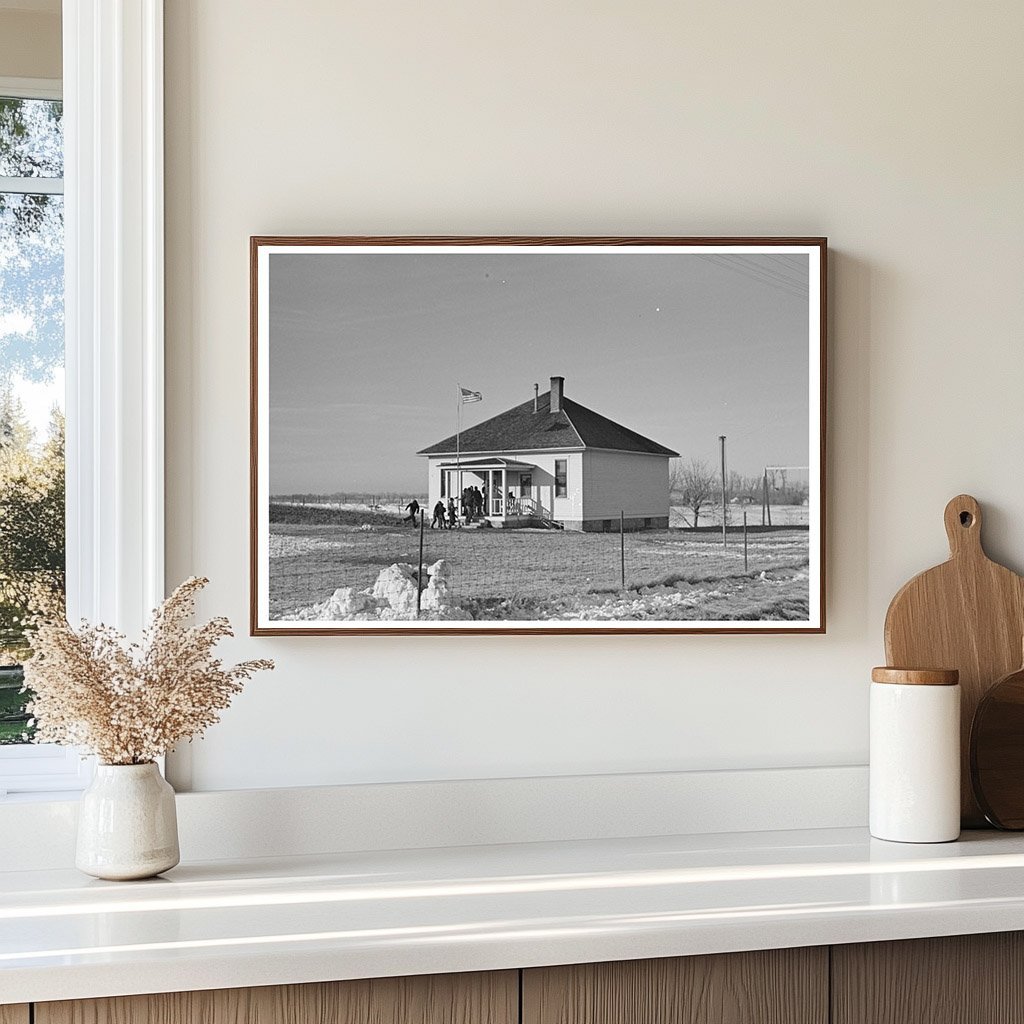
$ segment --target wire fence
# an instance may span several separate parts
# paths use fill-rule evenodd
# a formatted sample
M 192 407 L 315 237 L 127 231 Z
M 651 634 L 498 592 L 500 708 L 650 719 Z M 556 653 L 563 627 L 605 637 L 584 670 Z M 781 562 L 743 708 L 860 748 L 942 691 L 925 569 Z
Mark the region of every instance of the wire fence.
M 758 503 L 736 503 L 726 505 L 726 522 L 730 528 L 741 528 L 745 516 L 750 529 L 762 526 L 808 528 L 810 523 L 810 507 L 807 503 L 774 505 L 765 510 Z M 670 510 L 669 526 L 680 529 L 693 528 L 696 517 L 696 528 L 721 530 L 722 510 L 720 505 L 702 508 L 695 518 L 692 508 L 684 506 L 673 506 Z
M 432 528 L 425 516 L 406 521 L 393 509 L 337 509 L 272 515 L 269 577 L 272 618 L 368 617 L 361 595 L 381 589 L 396 565 L 422 592 L 439 562 L 450 617 L 510 619 L 584 618 L 617 604 L 622 617 L 644 617 L 644 606 L 670 605 L 685 618 L 761 618 L 765 605 L 776 604 L 782 587 L 797 603 L 787 609 L 793 619 L 806 603 L 809 555 L 807 526 L 799 523 L 761 527 L 745 509 L 732 510 L 724 539 L 720 521 L 702 519 L 698 529 L 684 527 L 682 516 L 671 518 L 669 529 L 632 529 L 623 516 L 603 521 L 604 531 L 595 532 L 534 528 L 498 528 L 477 523 L 448 529 Z M 328 606 L 336 590 L 348 588 L 356 598 L 341 609 Z M 401 617 L 415 617 L 407 604 Z

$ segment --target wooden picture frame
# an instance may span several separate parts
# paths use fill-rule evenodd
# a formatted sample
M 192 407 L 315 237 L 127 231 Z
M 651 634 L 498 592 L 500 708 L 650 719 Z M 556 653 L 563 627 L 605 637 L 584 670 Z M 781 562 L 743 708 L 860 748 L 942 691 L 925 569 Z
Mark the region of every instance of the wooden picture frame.
M 255 236 L 250 239 L 251 449 L 251 635 L 825 633 L 825 481 L 827 240 L 819 237 L 729 237 Z

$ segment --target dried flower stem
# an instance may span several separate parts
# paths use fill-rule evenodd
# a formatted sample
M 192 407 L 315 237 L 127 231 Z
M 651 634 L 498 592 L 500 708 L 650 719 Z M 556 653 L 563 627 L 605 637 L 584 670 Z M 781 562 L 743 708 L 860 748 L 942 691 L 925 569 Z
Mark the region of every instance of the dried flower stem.
M 140 644 L 128 644 L 124 635 L 104 625 L 92 626 L 84 621 L 76 632 L 62 617 L 40 621 L 33 638 L 34 655 L 25 663 L 25 687 L 35 694 L 28 708 L 37 720 L 36 741 L 83 747 L 96 754 L 103 763 L 119 765 L 148 763 L 185 739 L 199 735 L 216 722 L 246 681 L 257 671 L 273 669 L 272 660 L 250 660 L 228 668 L 212 652 L 218 641 L 233 635 L 228 619 L 219 616 L 200 626 L 185 625 L 195 612 L 195 598 L 209 580 L 193 577 L 181 584 L 155 612 Z

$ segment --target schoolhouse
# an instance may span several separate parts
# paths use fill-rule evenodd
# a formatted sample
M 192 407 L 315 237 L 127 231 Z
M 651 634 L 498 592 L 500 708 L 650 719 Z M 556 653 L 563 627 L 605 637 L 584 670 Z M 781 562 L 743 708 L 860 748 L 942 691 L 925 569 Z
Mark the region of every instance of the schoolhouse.
M 549 525 L 577 531 L 618 531 L 621 512 L 627 530 L 667 528 L 669 520 L 669 460 L 678 453 L 566 397 L 563 376 L 550 378 L 550 391 L 534 398 L 417 452 L 428 462 L 428 509 L 452 496 L 457 504 L 464 488 L 477 487 L 485 497 L 485 519 L 494 527 Z

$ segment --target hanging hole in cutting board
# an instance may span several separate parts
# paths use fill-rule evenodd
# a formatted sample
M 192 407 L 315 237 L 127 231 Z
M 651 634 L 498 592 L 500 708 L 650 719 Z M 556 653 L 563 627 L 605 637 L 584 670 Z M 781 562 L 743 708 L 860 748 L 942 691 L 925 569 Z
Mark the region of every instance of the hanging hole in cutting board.
M 967 511 L 961 511 L 959 517 L 961 525 L 965 527 L 970 527 L 973 521 L 973 517 L 971 513 Z

